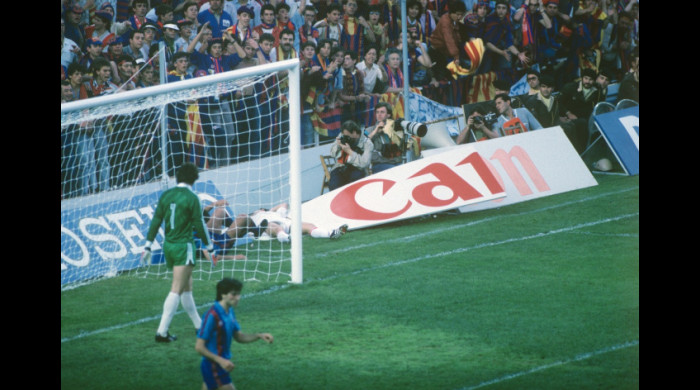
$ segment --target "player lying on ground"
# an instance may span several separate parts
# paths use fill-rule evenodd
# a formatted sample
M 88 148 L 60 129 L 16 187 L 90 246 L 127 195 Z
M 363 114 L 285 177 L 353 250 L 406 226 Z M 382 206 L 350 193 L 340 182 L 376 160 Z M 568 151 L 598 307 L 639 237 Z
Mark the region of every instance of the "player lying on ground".
M 250 217 L 256 227 L 263 228 L 266 222 L 268 227 L 264 230 L 270 237 L 275 237 L 281 242 L 290 242 L 289 236 L 292 220 L 287 217 L 288 203 L 282 203 L 269 210 L 261 209 L 251 213 Z M 308 234 L 314 238 L 323 238 L 336 239 L 347 233 L 348 225 L 344 224 L 337 228 L 330 230 L 320 227 L 308 222 L 302 222 L 302 233 Z

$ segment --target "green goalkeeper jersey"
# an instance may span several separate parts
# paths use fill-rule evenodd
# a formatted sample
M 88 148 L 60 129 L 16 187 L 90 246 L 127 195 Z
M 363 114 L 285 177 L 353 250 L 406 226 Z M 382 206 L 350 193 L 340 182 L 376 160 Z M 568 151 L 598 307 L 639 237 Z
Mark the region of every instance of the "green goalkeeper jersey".
M 161 223 L 165 222 L 165 242 L 172 243 L 187 243 L 193 241 L 193 228 L 205 247 L 211 246 L 211 240 L 207 230 L 203 219 L 201 206 L 199 198 L 187 184 L 179 184 L 175 187 L 167 190 L 161 195 L 147 234 L 146 240 L 151 243 L 155 238 Z

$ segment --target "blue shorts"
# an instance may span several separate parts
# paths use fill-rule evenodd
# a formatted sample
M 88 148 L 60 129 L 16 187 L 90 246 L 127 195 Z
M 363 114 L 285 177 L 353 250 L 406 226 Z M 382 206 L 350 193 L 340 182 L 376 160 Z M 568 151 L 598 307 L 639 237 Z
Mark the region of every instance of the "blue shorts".
M 200 369 L 205 383 L 208 389 L 215 389 L 233 382 L 228 372 L 222 369 L 220 365 L 205 358 L 201 360 Z

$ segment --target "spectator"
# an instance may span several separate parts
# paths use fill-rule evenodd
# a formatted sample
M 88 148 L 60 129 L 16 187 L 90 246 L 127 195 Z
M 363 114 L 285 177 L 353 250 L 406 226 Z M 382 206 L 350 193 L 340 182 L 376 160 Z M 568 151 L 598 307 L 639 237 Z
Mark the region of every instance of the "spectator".
M 303 10 L 303 18 L 304 23 L 299 27 L 298 32 L 300 40 L 300 45 L 308 41 L 312 42 L 315 44 L 317 44 L 320 37 L 320 31 L 316 28 L 314 26 L 316 20 L 317 10 L 312 6 L 306 6 Z
M 397 124 L 392 118 L 392 108 L 390 104 L 383 102 L 377 104 L 374 110 L 375 125 L 366 129 L 369 138 L 373 145 L 371 156 L 372 173 L 377 173 L 399 165 L 403 162 L 403 153 L 414 143 L 412 138 L 406 139 L 404 131 L 397 128 Z
M 65 7 L 63 18 L 65 23 L 65 30 L 64 35 L 72 41 L 80 48 L 84 48 L 85 40 L 85 35 L 84 26 L 81 22 L 84 10 L 80 5 L 76 4 Z
M 82 85 L 84 81 L 83 78 L 88 72 L 87 70 L 88 68 L 78 63 L 73 63 L 68 66 L 67 72 L 67 80 L 70 84 L 73 97 L 69 101 L 73 101 L 81 99 L 80 94 L 80 90 Z
M 553 94 L 555 87 L 555 79 L 551 76 L 546 74 L 541 76 L 540 81 L 540 87 L 538 92 L 527 99 L 526 103 L 526 107 L 545 128 L 556 126 L 561 126 L 568 138 L 579 154 L 585 150 L 588 139 L 587 120 L 570 120 L 561 110 L 561 94 Z
M 231 100 L 234 98 L 231 92 L 207 98 L 207 103 L 202 105 L 203 109 L 203 114 L 202 118 L 206 133 L 211 134 L 218 139 L 221 131 L 225 134 L 225 144 L 217 143 L 217 165 L 220 166 L 234 162 L 234 157 L 232 149 L 236 134 L 233 121 Z M 196 43 L 203 39 L 205 30 L 209 22 L 205 22 L 196 39 L 191 42 L 187 50 L 190 54 L 190 59 L 198 70 L 203 70 L 209 74 L 216 74 L 234 69 L 241 62 L 241 57 L 238 53 L 231 55 L 222 55 L 223 47 L 221 38 L 213 38 L 209 44 L 203 42 L 200 50 L 207 48 L 207 55 L 198 51 L 193 51 Z M 234 46 L 238 44 L 234 40 Z
M 341 128 L 341 133 L 331 147 L 330 153 L 334 156 L 337 162 L 330 174 L 329 189 L 331 191 L 362 178 L 366 176 L 366 172 L 370 165 L 373 147 L 372 141 L 364 135 L 358 124 L 353 121 L 347 121 L 342 123 Z
M 61 166 L 62 188 L 62 198 L 67 198 L 77 196 L 85 195 L 89 193 L 88 167 L 94 166 L 94 147 L 92 155 L 89 153 L 92 141 L 88 135 L 85 127 L 79 124 L 74 124 L 61 128 Z M 77 100 L 75 92 L 69 80 L 63 80 L 61 84 L 62 96 L 62 103 L 65 103 Z M 69 74 L 80 74 L 79 67 L 81 66 L 73 63 L 69 69 L 78 71 Z
M 384 70 L 388 78 L 388 85 L 385 91 L 387 93 L 403 93 L 404 77 L 401 68 L 401 54 L 396 48 L 389 48 L 385 55 L 387 59 L 384 65 Z
M 224 5 L 224 10 L 232 16 L 233 22 L 234 24 L 238 23 L 238 10 L 242 7 L 248 8 L 251 12 L 250 26 L 252 27 L 258 25 L 261 21 L 261 3 L 265 3 L 268 1 L 246 0 L 227 0 Z M 206 4 L 202 7 L 205 8 Z
M 383 90 L 380 85 L 385 84 L 387 80 L 387 76 L 381 64 L 377 64 L 378 52 L 376 46 L 371 45 L 366 47 L 366 52 L 364 56 L 364 60 L 356 64 L 356 68 L 363 73 L 365 92 L 369 94 L 379 95 Z M 380 84 L 379 90 L 375 90 L 378 80 Z
M 631 68 L 629 72 L 624 75 L 619 87 L 617 97 L 618 102 L 623 99 L 630 99 L 639 102 L 639 46 L 636 46 L 633 51 L 630 63 L 631 63 Z
M 499 94 L 504 93 L 510 95 L 510 91 L 512 86 L 509 82 L 504 79 L 497 79 L 492 84 L 494 88 L 494 97 Z M 525 106 L 520 96 L 511 96 L 511 108 L 520 108 Z M 495 108 L 495 102 L 494 104 L 494 110 Z M 497 112 L 497 110 L 494 111 Z
M 209 8 L 205 9 L 200 9 L 197 19 L 200 24 L 208 23 L 211 27 L 212 35 L 213 38 L 222 38 L 222 35 L 225 30 L 234 25 L 233 17 L 223 9 L 222 2 L 224 0 L 209 0 Z
M 275 45 L 278 46 L 280 41 L 282 32 L 285 30 L 289 30 L 293 32 L 294 38 L 296 38 L 296 26 L 291 22 L 290 17 L 290 6 L 283 2 L 279 2 L 275 7 L 275 11 L 276 19 L 277 23 L 274 30 L 272 34 L 276 39 Z M 297 49 L 298 45 L 294 44 L 294 47 Z
M 147 63 L 141 69 L 139 73 L 140 76 L 136 86 L 138 88 L 143 88 L 158 85 L 159 83 L 154 67 Z
M 528 84 L 529 88 L 527 95 L 531 96 L 537 94 L 539 90 L 540 86 L 540 73 L 531 68 L 526 71 L 526 80 Z
M 428 4 L 428 0 L 419 0 L 421 7 L 421 11 L 419 15 L 419 21 L 423 34 L 421 40 L 429 49 L 430 46 L 430 37 L 435 29 L 439 20 L 439 16 L 431 10 L 427 8 Z
M 473 38 L 482 38 L 484 37 L 486 22 L 485 23 L 486 17 L 490 10 L 489 1 L 484 0 L 480 0 L 475 2 L 471 11 L 467 13 L 464 19 L 465 31 L 467 36 Z
M 222 56 L 223 48 L 221 38 L 213 38 L 210 43 L 205 41 L 206 37 L 205 31 L 207 30 L 208 22 L 205 22 L 197 36 L 190 44 L 185 52 L 191 53 L 190 59 L 199 70 L 204 70 L 209 74 L 213 74 L 231 70 L 235 68 L 241 60 L 241 56 L 237 54 L 226 56 Z M 198 43 L 202 43 L 199 50 L 193 50 Z M 207 55 L 201 52 L 206 49 Z
M 86 69 L 90 67 L 93 61 L 97 58 L 103 58 L 102 53 L 102 42 L 98 40 L 94 39 L 88 39 L 86 42 L 86 54 L 80 59 L 79 63 L 85 67 Z
M 260 15 L 261 23 L 257 24 L 253 29 L 258 35 L 260 38 L 264 33 L 275 35 L 276 20 L 275 9 L 274 5 L 268 3 L 263 5 L 260 10 Z
M 144 35 L 143 30 L 132 30 L 129 36 L 128 45 L 123 48 L 123 54 L 128 55 L 136 59 L 140 58 L 147 59 L 149 57 L 145 57 L 141 49 L 144 43 Z
M 616 75 L 615 79 L 620 79 L 624 72 L 630 68 L 629 58 L 634 45 L 634 41 L 632 36 L 634 25 L 634 20 L 631 14 L 623 11 L 612 18 L 617 23 L 610 23 L 605 29 L 603 35 L 603 40 L 601 46 L 602 55 L 600 68 L 613 69 Z
M 514 13 L 513 20 L 517 23 L 521 23 L 521 31 L 515 34 L 523 39 L 520 45 L 529 58 L 535 62 L 541 61 L 540 55 L 539 42 L 540 44 L 539 34 L 543 27 L 545 29 L 551 28 L 551 21 L 548 15 L 542 9 L 541 0 L 525 0 L 522 6 Z
M 188 42 L 194 38 L 199 30 L 200 24 L 198 20 L 199 7 L 196 1 L 188 0 L 183 3 L 181 3 L 182 7 L 183 19 L 177 22 L 178 23 L 183 20 L 191 22 L 191 27 L 190 36 Z M 176 10 L 181 7 L 179 5 Z
M 124 54 L 123 47 L 123 42 L 121 37 L 118 37 L 108 45 L 108 49 L 107 53 L 103 53 L 103 56 L 109 61 L 115 61 Z
M 252 159 L 259 158 L 261 153 L 261 130 L 260 121 L 261 113 L 259 107 L 261 103 L 256 93 L 262 89 L 262 83 L 255 83 L 239 89 L 235 92 L 233 106 L 236 123 L 237 148 L 234 154 L 238 157 L 236 162 L 242 162 Z M 243 53 L 241 60 L 235 69 L 240 69 L 258 65 L 256 51 L 258 46 L 255 40 L 251 38 L 244 42 L 242 49 Z M 237 46 L 237 42 L 232 42 L 233 46 Z M 239 23 L 243 20 L 239 17 Z
M 195 44 L 194 51 L 202 52 L 206 52 L 210 44 L 213 39 L 213 35 L 211 26 L 207 23 L 200 25 L 196 35 L 190 42 Z M 197 36 L 199 33 L 201 36 Z M 185 51 L 188 51 L 186 47 Z
M 342 27 L 339 42 L 340 46 L 344 48 L 347 56 L 347 51 L 352 51 L 361 56 L 364 54 L 364 48 L 363 44 L 364 36 L 364 30 L 367 25 L 365 20 L 361 15 L 358 20 L 356 13 L 358 5 L 358 0 L 343 0 L 343 15 L 340 23 Z
M 66 37 L 64 33 L 66 27 L 64 19 L 62 17 L 61 22 L 61 65 L 63 68 L 64 73 L 70 64 L 78 61 L 82 53 L 80 48 L 77 43 L 70 39 Z
M 326 17 L 315 24 L 314 27 L 318 29 L 320 38 L 334 39 L 337 42 L 340 42 L 342 27 L 339 23 L 342 10 L 341 5 L 334 3 L 327 7 Z
M 363 112 L 365 111 L 366 103 L 370 100 L 370 96 L 365 92 L 364 87 L 363 73 L 354 68 L 357 62 L 357 53 L 351 50 L 345 51 L 343 64 L 341 70 L 341 76 L 343 79 L 343 87 L 340 93 L 339 98 L 342 103 L 342 107 L 341 122 L 362 117 Z
M 258 47 L 257 56 L 260 64 L 263 64 L 272 62 L 271 56 L 271 52 L 274 46 L 275 37 L 271 34 L 265 33 L 260 36 Z
M 163 26 L 163 37 L 162 41 L 164 42 L 165 50 L 165 57 L 167 62 L 170 62 L 174 53 L 176 53 L 175 45 L 175 41 L 177 40 L 179 32 L 179 27 L 172 23 L 168 23 Z
M 438 80 L 447 80 L 452 78 L 446 68 L 447 64 L 454 60 L 460 63 L 468 58 L 463 48 L 463 42 L 460 36 L 458 23 L 464 18 L 466 11 L 466 6 L 459 0 L 454 0 L 449 3 L 449 13 L 443 14 L 430 38 L 431 45 L 429 52 L 430 58 L 435 62 L 434 71 L 434 77 Z M 463 67 L 467 68 L 471 67 L 465 64 Z
M 174 41 L 175 52 L 187 51 L 186 50 L 193 37 L 197 34 L 192 35 L 193 27 L 193 22 L 187 19 L 183 19 L 178 21 L 177 25 L 179 29 L 179 37 Z
M 511 108 L 511 97 L 503 93 L 496 96 L 495 101 L 496 107 L 500 115 L 492 130 L 498 132 L 502 136 L 506 136 L 534 130 L 541 129 L 542 126 L 527 108 Z
M 155 7 L 156 23 L 162 30 L 166 24 L 175 24 L 174 16 L 174 12 L 173 7 L 167 4 L 160 4 Z
M 237 9 L 237 14 L 238 18 L 236 24 L 235 24 L 224 31 L 224 35 L 229 34 L 241 45 L 246 41 L 253 38 L 253 30 L 250 25 L 250 23 L 254 15 L 253 11 L 249 8 L 245 6 L 242 6 Z
M 465 144 L 465 143 L 482 141 L 499 137 L 498 133 L 488 128 L 488 123 L 486 119 L 489 113 L 488 107 L 482 104 L 479 104 L 474 107 L 467 118 L 466 126 L 462 129 L 455 142 L 458 144 Z
M 130 36 L 133 36 L 133 31 L 139 31 L 148 21 L 146 15 L 149 9 L 149 0 L 132 0 L 130 10 L 132 15 L 128 19 L 129 25 L 132 32 L 127 37 L 126 33 L 121 36 L 126 42 Z M 127 54 L 134 55 L 129 53 Z
M 112 18 L 112 14 L 106 11 L 97 11 L 94 13 L 93 24 L 85 28 L 85 36 L 87 40 L 93 39 L 102 42 L 101 51 L 106 53 L 108 48 L 109 43 L 116 39 L 116 34 L 111 31 Z
M 570 16 L 560 11 L 559 6 L 559 0 L 543 0 L 544 10 L 550 21 L 550 26 L 546 27 L 542 24 L 537 24 L 539 43 L 538 41 L 539 60 L 541 65 L 553 65 L 557 59 L 568 57 L 567 51 L 567 47 L 562 44 L 563 37 L 560 31 L 563 31 L 571 21 Z
M 157 43 L 163 37 L 158 26 L 152 21 L 148 21 L 141 29 L 144 35 L 143 42 L 141 49 L 142 57 L 140 58 L 146 59 L 150 58 L 150 49 L 152 45 L 159 46 Z M 161 38 L 157 38 L 160 36 Z
M 287 29 L 280 32 L 279 45 L 273 48 L 270 55 L 272 62 L 275 62 L 293 58 L 297 58 L 298 56 L 294 47 L 294 34 L 293 30 Z
M 516 47 L 514 43 L 513 32 L 513 26 L 510 20 L 509 13 L 509 4 L 508 0 L 496 0 L 495 11 L 486 17 L 485 24 L 484 40 L 486 49 L 480 68 L 480 73 L 487 73 L 494 70 L 510 69 L 514 64 L 512 55 L 516 56 L 520 63 L 526 66 L 530 64 L 530 60 L 525 52 L 520 52 Z
M 130 23 L 125 19 L 116 19 L 114 7 L 109 2 L 105 2 L 101 5 L 100 5 L 97 12 L 104 12 L 110 15 L 111 24 L 109 28 L 109 31 L 114 34 L 115 38 L 116 39 L 125 34 L 131 27 Z
M 369 6 L 369 13 L 366 26 L 365 27 L 364 35 L 367 45 L 372 44 L 376 45 L 377 55 L 377 59 L 382 58 L 389 46 L 388 25 L 387 23 L 380 23 L 381 11 L 381 6 L 376 4 Z
M 428 53 L 428 50 L 424 43 L 418 39 L 417 32 L 409 33 L 408 44 L 409 72 L 410 87 L 423 87 L 428 85 L 437 86 L 439 85 L 433 73 L 433 63 Z M 402 51 L 403 43 L 401 39 L 400 42 L 395 48 Z M 402 33 L 400 37 L 402 40 Z
M 314 130 L 309 111 L 313 110 L 312 109 L 313 100 L 309 101 L 308 97 L 312 88 L 314 95 L 325 86 L 325 79 L 323 79 L 323 68 L 314 62 L 316 55 L 316 45 L 310 41 L 305 41 L 301 46 L 300 68 L 301 74 L 300 80 L 302 103 L 301 126 L 301 140 L 302 146 L 312 145 L 314 142 Z
M 90 156 L 94 156 L 95 163 L 87 166 L 86 177 L 90 192 L 109 190 L 110 186 L 110 168 L 108 151 L 109 147 L 106 134 L 106 120 L 100 119 L 85 125 L 87 126 L 83 130 L 87 131 L 91 140 L 85 145 L 87 149 L 83 152 Z M 118 86 L 110 81 L 112 71 L 109 62 L 105 59 L 96 59 L 92 64 L 91 70 L 92 74 L 92 79 L 83 83 L 81 87 L 80 98 L 82 99 L 114 93 L 118 91 Z
M 116 84 L 120 85 L 120 90 L 131 90 L 136 88 L 136 85 L 132 78 L 133 78 L 134 69 L 135 65 L 135 59 L 131 56 L 127 54 L 123 54 L 116 62 L 112 62 L 113 74 L 113 80 Z M 116 64 L 116 71 L 113 70 Z
M 573 81 L 566 84 L 561 91 L 561 97 L 562 111 L 570 120 L 583 119 L 587 122 L 596 104 L 600 101 L 601 93 L 595 82 L 597 75 L 595 71 L 589 68 L 582 71 L 582 76 L 580 81 Z

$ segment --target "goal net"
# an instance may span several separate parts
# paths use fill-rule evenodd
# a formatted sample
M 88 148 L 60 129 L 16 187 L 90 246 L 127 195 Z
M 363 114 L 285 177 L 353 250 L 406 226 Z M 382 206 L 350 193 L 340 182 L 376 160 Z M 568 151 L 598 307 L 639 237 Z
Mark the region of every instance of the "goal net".
M 229 239 L 216 241 L 215 252 L 219 260 L 214 263 L 200 255 L 193 275 L 198 280 L 233 277 L 245 280 L 302 282 L 301 264 L 300 112 L 298 59 L 294 59 L 62 104 L 61 111 L 61 287 L 65 289 L 124 273 L 141 277 L 171 277 L 162 256 L 163 228 L 159 231 L 153 246 L 153 262 L 144 266 L 140 262 L 147 231 L 160 195 L 163 191 L 176 185 L 174 173 L 181 164 L 191 161 L 200 168 L 199 178 L 192 189 L 200 198 L 205 220 L 209 220 L 217 207 L 227 225 L 240 215 L 249 215 L 260 208 L 270 209 L 286 202 L 291 222 L 290 242 L 284 242 L 248 231 L 242 231 Z

